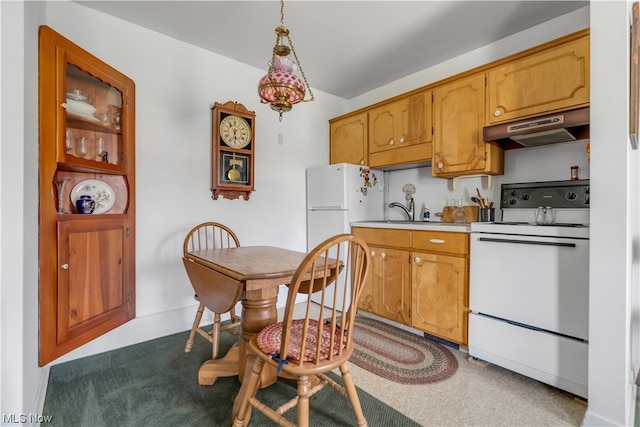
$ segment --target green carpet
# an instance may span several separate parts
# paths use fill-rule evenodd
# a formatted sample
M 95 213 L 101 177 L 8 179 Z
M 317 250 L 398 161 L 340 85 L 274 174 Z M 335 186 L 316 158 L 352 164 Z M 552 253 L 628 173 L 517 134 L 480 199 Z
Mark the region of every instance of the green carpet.
M 97 427 L 102 426 L 230 426 L 232 405 L 241 385 L 236 377 L 219 378 L 213 386 L 199 386 L 197 381 L 199 366 L 210 357 L 210 345 L 198 336 L 191 353 L 184 353 L 184 345 L 188 336 L 188 331 L 57 365 L 52 366 L 42 415 L 54 417 L 49 425 L 66 427 L 77 426 Z M 348 400 L 328 387 L 311 398 L 311 426 L 355 426 L 355 417 Z M 420 426 L 413 421 L 359 389 L 359 394 L 365 415 L 371 427 Z M 295 382 L 280 380 L 276 384 L 259 391 L 259 397 L 271 405 L 277 405 L 295 395 Z M 255 409 L 249 426 L 270 426 L 275 425 Z M 224 354 L 236 339 L 233 335 L 223 332 L 220 353 Z M 295 421 L 295 408 L 286 417 Z

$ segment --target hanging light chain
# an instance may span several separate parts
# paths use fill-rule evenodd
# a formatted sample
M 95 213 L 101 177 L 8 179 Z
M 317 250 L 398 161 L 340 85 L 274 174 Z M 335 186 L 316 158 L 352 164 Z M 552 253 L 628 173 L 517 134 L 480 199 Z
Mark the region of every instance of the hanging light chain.
M 284 24 L 284 0 L 280 0 L 281 7 L 280 8 L 280 20 L 281 26 L 284 30 L 281 35 L 276 28 L 276 41 L 273 52 L 272 57 L 272 63 L 275 62 L 276 52 L 279 39 L 283 36 L 287 39 L 292 52 L 303 79 L 310 96 L 310 99 L 302 99 L 302 102 L 309 102 L 315 99 L 310 85 L 309 84 L 306 76 L 302 68 L 302 65 L 298 58 L 292 41 L 289 35 L 289 30 Z M 273 65 L 270 65 L 269 70 L 269 74 L 271 74 L 273 70 Z
M 302 65 L 298 58 L 293 44 L 290 37 L 287 35 L 286 37 L 289 42 L 294 57 L 303 79 L 306 86 L 311 97 L 310 99 L 303 99 L 302 102 L 309 102 L 314 100 L 315 99 L 311 88 L 307 80 L 307 78 L 302 68 Z

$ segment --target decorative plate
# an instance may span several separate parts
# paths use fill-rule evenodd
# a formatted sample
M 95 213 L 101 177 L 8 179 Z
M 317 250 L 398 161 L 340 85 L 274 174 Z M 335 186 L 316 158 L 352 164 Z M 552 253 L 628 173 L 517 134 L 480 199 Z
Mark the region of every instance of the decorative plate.
M 70 199 L 75 207 L 75 201 L 79 199 L 81 195 L 90 195 L 96 203 L 93 214 L 101 214 L 107 212 L 115 204 L 115 194 L 113 189 L 105 182 L 98 180 L 91 179 L 78 182 L 73 188 L 70 194 Z

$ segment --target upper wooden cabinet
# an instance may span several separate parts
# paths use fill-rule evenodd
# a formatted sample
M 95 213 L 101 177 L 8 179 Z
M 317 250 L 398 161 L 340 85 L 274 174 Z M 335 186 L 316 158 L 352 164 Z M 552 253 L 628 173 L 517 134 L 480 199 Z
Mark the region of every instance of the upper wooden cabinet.
M 577 37 L 567 38 L 542 46 L 540 51 L 508 62 L 488 71 L 487 102 L 487 124 L 494 124 L 556 111 L 588 106 L 590 101 L 590 46 L 588 33 L 581 32 Z
M 369 161 L 369 167 L 382 167 L 425 162 L 431 160 L 432 150 L 432 96 L 431 91 L 422 91 L 373 108 L 369 110 L 369 139 L 368 143 Z
M 368 116 L 366 112 L 361 113 L 337 119 L 330 120 L 330 164 L 347 163 L 363 165 L 367 165 L 368 160 L 367 156 L 368 152 Z
M 330 163 L 345 162 L 359 164 L 366 163 L 371 167 L 387 169 L 416 166 L 431 161 L 433 177 L 448 178 L 475 174 L 499 175 L 504 173 L 504 149 L 496 143 L 484 143 L 482 131 L 484 126 L 565 110 L 589 106 L 589 30 L 586 29 L 536 47 L 430 84 L 331 121 Z
M 438 177 L 452 177 L 471 174 L 502 174 L 504 169 L 502 148 L 492 143 L 486 143 L 483 139 L 482 129 L 484 125 L 485 109 L 485 74 L 481 73 L 461 78 L 434 88 L 434 135 L 432 169 L 432 175 Z
M 135 317 L 135 86 L 132 80 L 49 28 L 41 26 L 39 42 L 39 364 L 43 365 Z M 85 212 L 75 203 L 83 195 L 91 198 L 90 208 Z

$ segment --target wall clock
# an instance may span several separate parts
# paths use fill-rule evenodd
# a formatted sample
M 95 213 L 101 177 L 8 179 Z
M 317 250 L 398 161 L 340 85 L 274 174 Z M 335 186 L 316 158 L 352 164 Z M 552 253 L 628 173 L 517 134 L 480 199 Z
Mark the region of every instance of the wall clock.
M 255 112 L 249 110 L 240 103 L 229 101 L 223 104 L 215 102 L 212 108 L 212 122 L 213 126 L 212 135 L 212 199 L 216 200 L 220 196 L 229 199 L 235 199 L 242 196 L 247 201 L 254 190 L 254 168 L 255 128 Z

